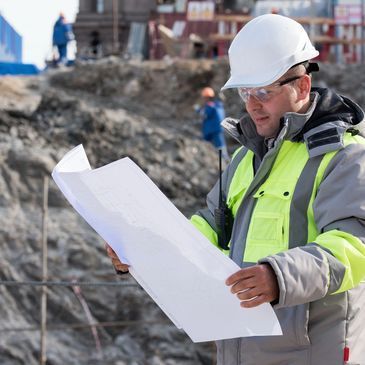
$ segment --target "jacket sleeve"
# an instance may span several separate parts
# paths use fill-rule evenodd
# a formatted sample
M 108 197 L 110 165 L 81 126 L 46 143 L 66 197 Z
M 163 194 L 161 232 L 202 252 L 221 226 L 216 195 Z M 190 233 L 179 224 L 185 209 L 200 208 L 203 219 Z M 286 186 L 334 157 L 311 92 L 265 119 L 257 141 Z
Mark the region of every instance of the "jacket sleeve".
M 217 182 L 207 196 L 206 202 L 207 204 L 206 208 L 198 210 L 191 218 L 191 221 L 197 229 L 207 237 L 214 245 L 218 247 L 218 243 L 217 228 L 215 223 L 214 214 L 215 209 L 218 207 L 219 197 L 219 182 Z M 223 175 L 223 179 L 226 179 L 226 171 Z
M 365 279 L 365 146 L 361 144 L 350 144 L 335 155 L 327 167 L 313 203 L 313 213 L 319 234 L 314 241 L 303 246 L 297 247 L 281 253 L 267 257 L 258 262 L 269 262 L 276 273 L 280 289 L 280 295 L 278 307 L 283 306 L 295 305 L 317 300 L 327 295 L 339 293 L 353 288 Z
M 219 179 L 209 193 L 208 193 L 206 201 L 207 203 L 207 207 L 198 211 L 191 217 L 191 221 L 199 231 L 205 235 L 212 243 L 224 252 L 227 253 L 228 251 L 221 249 L 218 245 L 217 227 L 215 223 L 214 214 L 215 209 L 219 206 Z M 223 195 L 227 198 L 229 186 L 228 187 L 228 182 L 230 174 L 231 174 L 230 169 L 235 170 L 231 163 L 224 171 L 222 175 L 222 183 Z M 237 154 L 240 149 L 239 149 L 232 155 L 232 162 Z

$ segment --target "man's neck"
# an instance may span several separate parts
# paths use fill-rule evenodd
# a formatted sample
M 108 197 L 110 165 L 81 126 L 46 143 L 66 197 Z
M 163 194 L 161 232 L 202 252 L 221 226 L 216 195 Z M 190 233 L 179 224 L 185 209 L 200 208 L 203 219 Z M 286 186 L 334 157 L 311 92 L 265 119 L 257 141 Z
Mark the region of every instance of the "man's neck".
M 304 114 L 308 111 L 311 105 L 311 102 L 309 96 L 308 97 L 308 98 L 297 112 L 297 113 Z

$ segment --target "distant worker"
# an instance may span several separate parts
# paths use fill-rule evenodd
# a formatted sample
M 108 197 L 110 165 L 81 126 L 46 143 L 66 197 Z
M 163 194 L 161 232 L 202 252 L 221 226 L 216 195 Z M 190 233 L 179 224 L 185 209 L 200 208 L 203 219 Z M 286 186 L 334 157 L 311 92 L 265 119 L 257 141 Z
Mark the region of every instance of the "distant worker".
M 204 87 L 201 92 L 201 96 L 204 101 L 203 107 L 195 106 L 195 110 L 199 113 L 202 119 L 202 131 L 203 139 L 211 143 L 215 147 L 219 150 L 222 150 L 222 156 L 228 163 L 229 157 L 227 150 L 224 134 L 220 123 L 225 117 L 225 112 L 224 107 L 222 101 L 215 97 L 215 91 L 210 87 Z
M 74 36 L 71 24 L 67 23 L 64 14 L 60 13 L 59 17 L 54 26 L 53 31 L 53 46 L 57 46 L 58 57 L 55 61 L 56 65 L 62 64 L 66 65 L 68 61 L 67 56 L 67 46 L 70 40 L 74 40 Z

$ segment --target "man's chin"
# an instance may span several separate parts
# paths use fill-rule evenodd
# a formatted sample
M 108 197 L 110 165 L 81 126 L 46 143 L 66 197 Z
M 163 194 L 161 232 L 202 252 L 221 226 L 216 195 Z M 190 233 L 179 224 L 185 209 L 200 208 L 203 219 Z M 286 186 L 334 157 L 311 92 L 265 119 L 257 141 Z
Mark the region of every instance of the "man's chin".
M 264 128 L 256 128 L 257 130 L 258 135 L 259 135 L 264 138 L 266 139 L 267 138 L 271 138 L 272 134 L 271 132 Z

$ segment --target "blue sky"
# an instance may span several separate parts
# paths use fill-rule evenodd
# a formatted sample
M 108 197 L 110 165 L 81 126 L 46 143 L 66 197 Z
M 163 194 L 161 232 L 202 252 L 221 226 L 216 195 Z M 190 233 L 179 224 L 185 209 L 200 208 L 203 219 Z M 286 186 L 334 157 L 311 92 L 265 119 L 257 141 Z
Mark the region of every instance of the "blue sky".
M 0 12 L 23 38 L 23 63 L 35 63 L 39 68 L 43 68 L 45 59 L 52 59 L 52 33 L 53 25 L 61 11 L 65 14 L 66 18 L 69 22 L 74 22 L 78 9 L 79 0 L 0 0 Z M 71 57 L 74 53 L 74 45 L 70 45 L 69 54 Z

